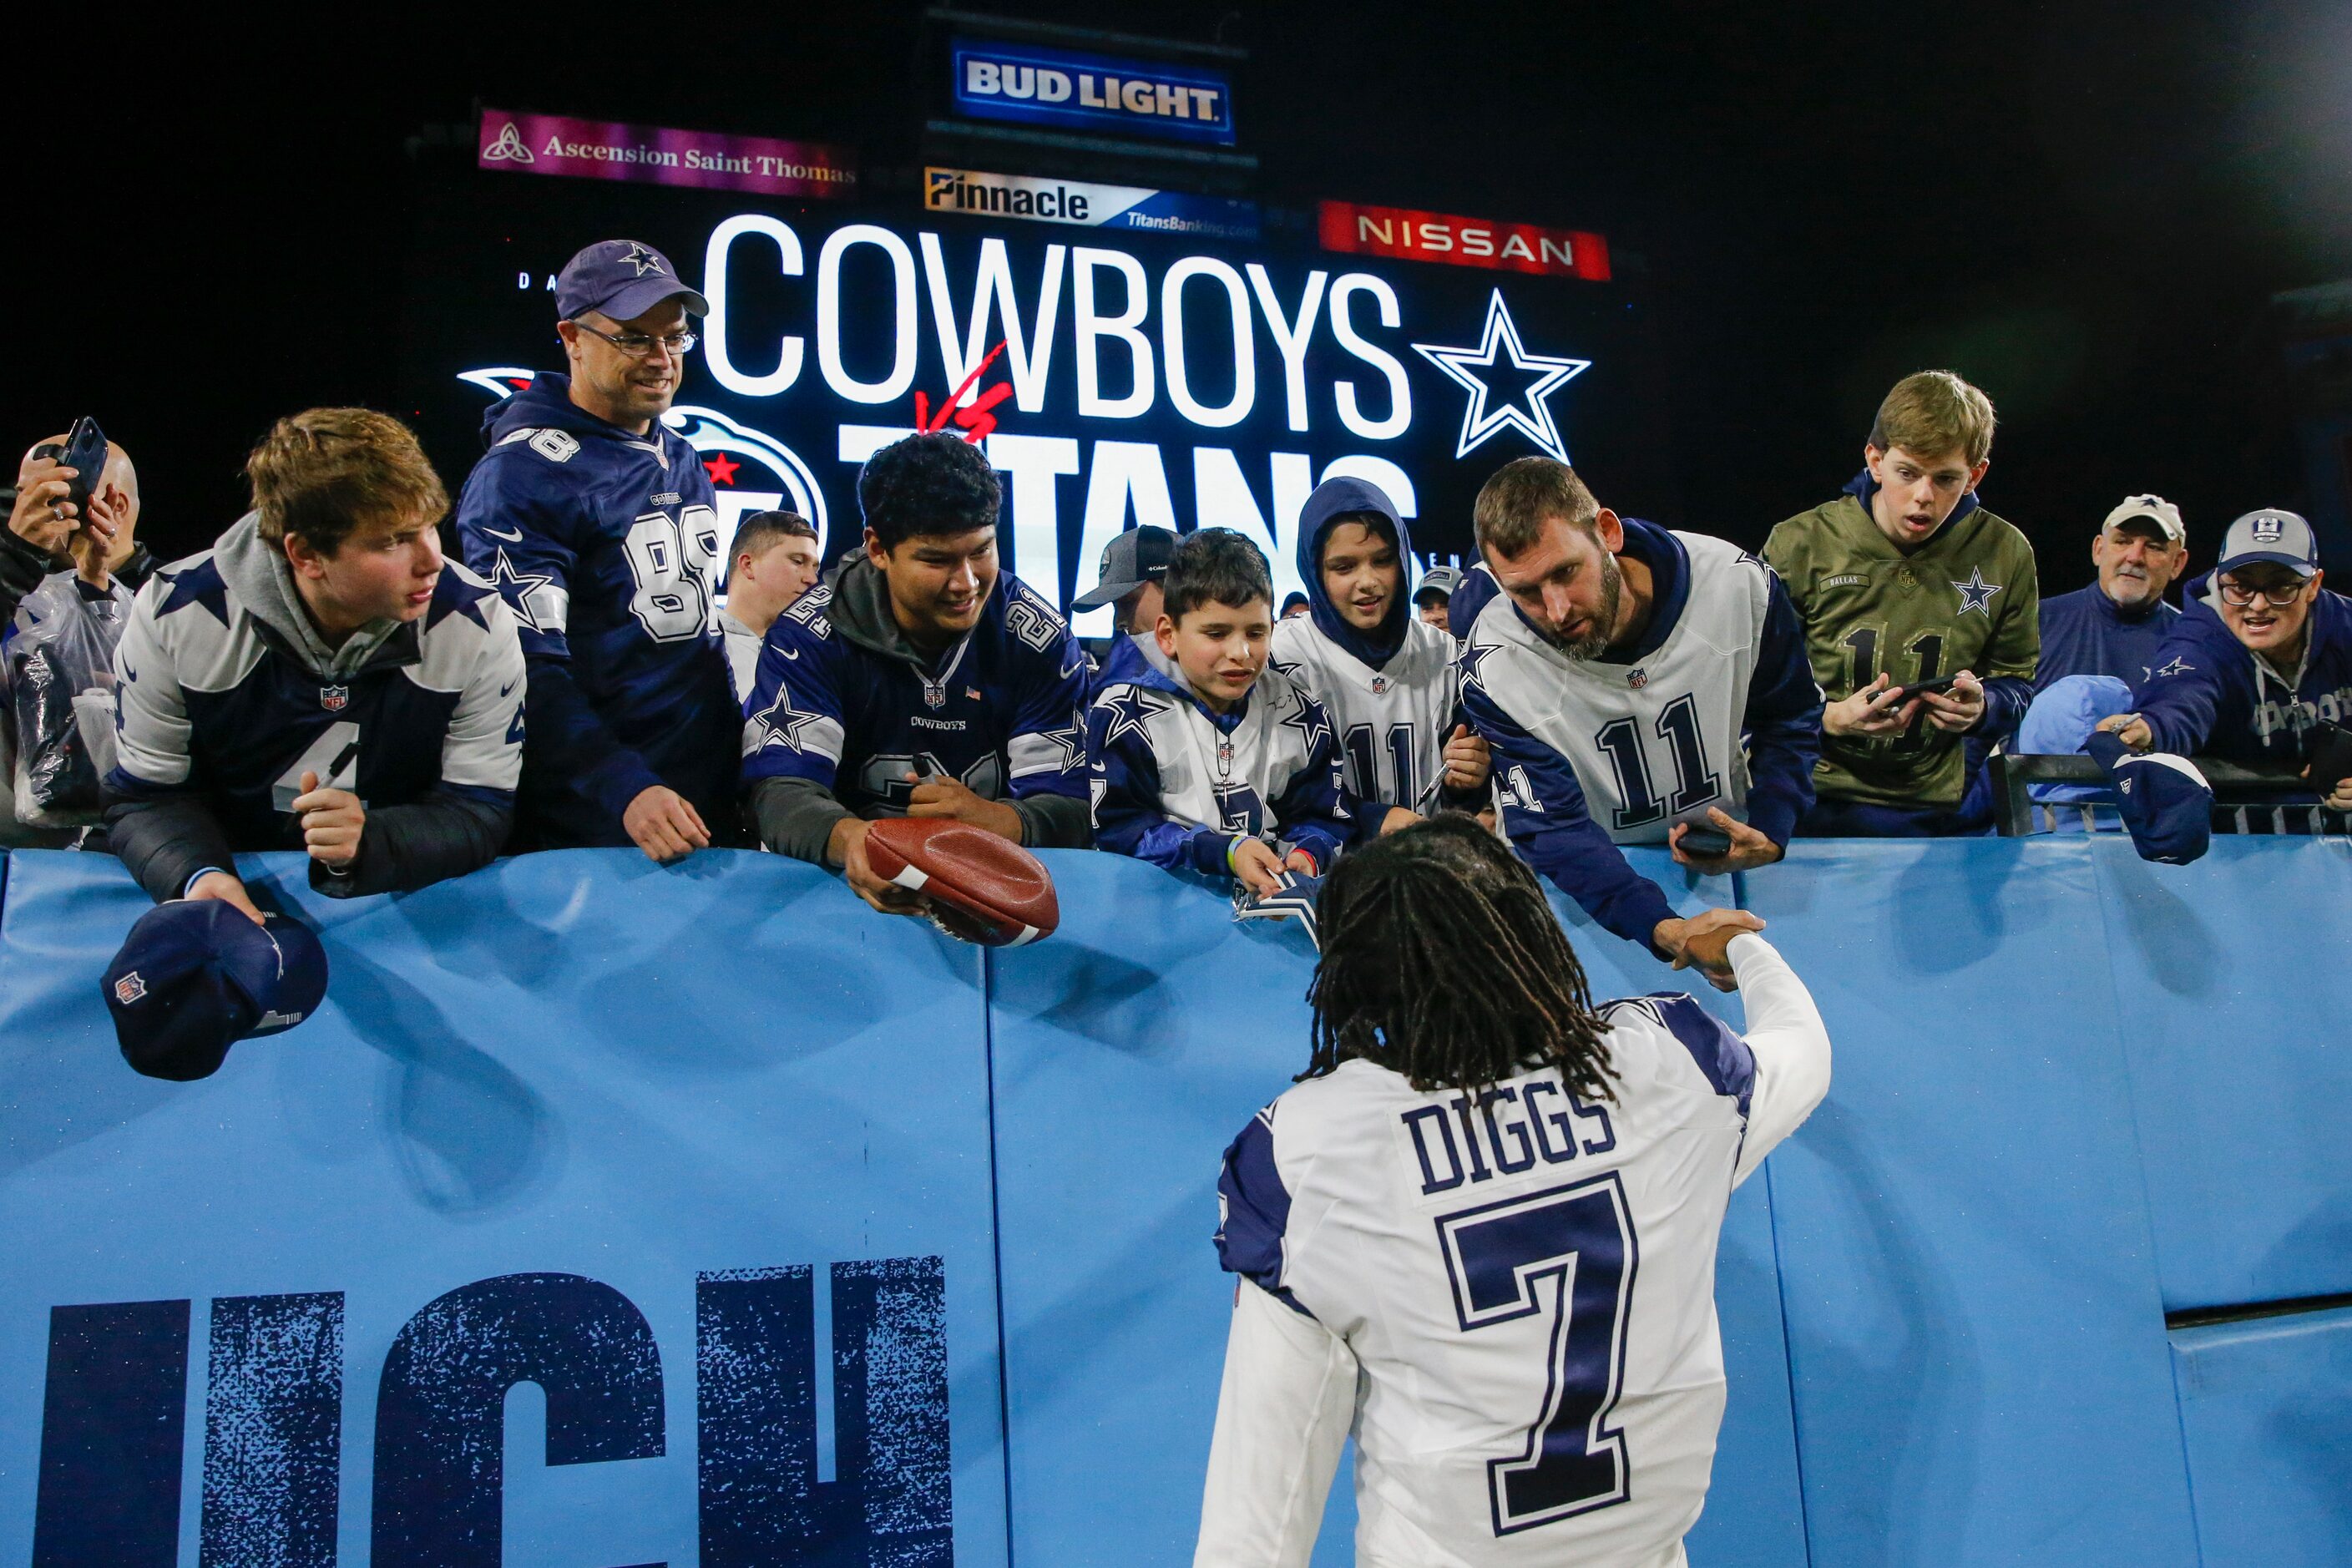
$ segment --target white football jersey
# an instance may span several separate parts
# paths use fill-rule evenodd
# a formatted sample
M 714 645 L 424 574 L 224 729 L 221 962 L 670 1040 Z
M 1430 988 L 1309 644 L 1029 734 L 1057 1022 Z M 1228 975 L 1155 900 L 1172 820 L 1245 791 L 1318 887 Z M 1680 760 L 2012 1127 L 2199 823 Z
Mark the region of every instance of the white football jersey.
M 1733 942 L 1753 1025 L 1746 1041 L 1682 994 L 1606 1003 L 1615 1100 L 1579 1096 L 1550 1068 L 1510 1079 L 1475 1097 L 1459 1090 L 1419 1091 L 1401 1074 L 1360 1059 L 1290 1089 L 1242 1133 L 1225 1157 L 1218 1243 L 1224 1261 L 1290 1309 L 1244 1289 L 1235 1317 L 1196 1562 L 1223 1565 L 1304 1563 L 1347 1422 L 1357 1438 L 1358 1562 L 1424 1567 L 1672 1563 L 1703 1505 L 1727 1393 L 1713 1292 L 1718 1233 L 1731 1191 L 1818 1102 L 1828 1085 L 1829 1043 L 1802 984 L 1759 937 Z
M 1740 741 L 1769 600 L 1771 577 L 1761 561 L 1723 540 L 1676 531 L 1690 563 L 1688 598 L 1672 630 L 1652 654 L 1633 664 L 1571 658 L 1533 631 L 1506 595 L 1490 600 L 1466 635 L 1461 676 L 1534 738 L 1568 760 L 1595 823 L 1618 843 L 1664 843 L 1676 822 L 1706 824 L 1712 805 L 1744 820 L 1749 774 Z M 1541 783 L 1519 777 L 1498 758 L 1496 784 L 1507 805 L 1540 811 Z
M 1458 686 L 1453 638 L 1415 616 L 1407 618 L 1405 642 L 1382 668 L 1376 670 L 1325 636 L 1307 615 L 1276 621 L 1271 638 L 1270 663 L 1321 701 L 1339 735 L 1347 788 L 1356 796 L 1427 814 L 1444 783 L 1443 745 L 1456 718 Z

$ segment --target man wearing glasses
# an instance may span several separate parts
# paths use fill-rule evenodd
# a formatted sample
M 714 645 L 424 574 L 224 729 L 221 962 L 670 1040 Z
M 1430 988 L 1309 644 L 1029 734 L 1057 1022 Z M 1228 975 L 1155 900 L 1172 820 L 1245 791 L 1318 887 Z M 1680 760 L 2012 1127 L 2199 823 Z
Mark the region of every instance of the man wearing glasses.
M 456 519 L 465 561 L 498 587 L 518 616 L 530 679 L 518 838 L 530 848 L 635 845 L 659 862 L 734 837 L 734 788 L 740 729 L 712 599 L 722 542 L 710 480 L 688 441 L 659 423 L 677 392 L 685 356 L 697 342 L 688 318 L 709 308 L 656 249 L 623 238 L 593 244 L 574 256 L 557 278 L 558 330 L 570 374 L 545 373 L 488 412 L 482 427 L 488 453 L 467 478 Z
M 2137 693 L 2138 713 L 2116 715 L 2098 724 L 2135 747 L 2184 755 L 2203 754 L 2248 764 L 2308 766 L 2322 731 L 2319 724 L 2352 722 L 2352 599 L 2324 589 L 2312 526 L 2295 512 L 2265 510 L 2244 514 L 2229 526 L 2215 571 L 2187 586 L 2185 613 L 2157 652 L 2154 672 Z M 2315 779 L 2315 795 L 2332 810 L 2352 810 L 2352 780 Z

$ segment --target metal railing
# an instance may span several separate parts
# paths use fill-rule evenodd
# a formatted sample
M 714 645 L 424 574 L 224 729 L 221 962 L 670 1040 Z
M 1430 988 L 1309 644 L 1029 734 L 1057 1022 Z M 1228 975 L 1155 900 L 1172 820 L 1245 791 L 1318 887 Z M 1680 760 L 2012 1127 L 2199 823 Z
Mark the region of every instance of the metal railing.
M 2294 770 L 2253 767 L 2213 758 L 2199 757 L 2190 759 L 2214 790 L 2213 829 L 2216 833 L 2343 834 L 2352 831 L 2352 816 L 2308 804 L 2280 805 L 2275 797 L 2284 793 L 2308 793 L 2310 785 Z M 1994 793 L 1997 832 L 2003 837 L 2021 837 L 2047 829 L 2037 824 L 2037 814 L 2076 810 L 2097 802 L 2035 804 L 2028 791 L 2031 784 L 2107 784 L 2107 773 L 2094 758 L 2082 754 L 1995 755 L 1989 759 Z

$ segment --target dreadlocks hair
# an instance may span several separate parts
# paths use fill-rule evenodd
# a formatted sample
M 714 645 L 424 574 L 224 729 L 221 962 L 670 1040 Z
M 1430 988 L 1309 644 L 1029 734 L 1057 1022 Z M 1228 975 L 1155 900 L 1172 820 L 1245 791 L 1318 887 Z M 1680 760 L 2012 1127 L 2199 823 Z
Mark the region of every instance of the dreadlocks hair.
M 1314 1011 L 1314 1051 L 1301 1079 L 1329 1074 L 1347 1059 L 1360 1058 L 1398 1071 L 1421 1090 L 1481 1089 L 1540 1066 L 1557 1066 L 1570 1089 L 1591 1098 L 1614 1100 L 1605 1021 L 1592 1007 L 1585 975 L 1531 872 L 1472 817 L 1450 812 L 1382 838 L 1339 860 L 1317 902 L 1321 957 L 1307 995 Z

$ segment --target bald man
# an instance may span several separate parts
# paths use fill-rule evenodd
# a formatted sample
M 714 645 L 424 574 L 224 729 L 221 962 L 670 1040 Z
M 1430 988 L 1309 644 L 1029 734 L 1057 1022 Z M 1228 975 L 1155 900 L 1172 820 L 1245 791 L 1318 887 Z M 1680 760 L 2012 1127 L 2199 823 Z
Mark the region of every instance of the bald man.
M 87 515 L 70 498 L 76 475 L 54 458 L 39 455 L 45 447 L 62 447 L 68 437 L 61 433 L 35 445 L 21 460 L 7 532 L 0 537 L 0 623 L 13 616 L 17 603 L 50 573 L 70 569 L 97 585 L 119 576 L 134 594 L 144 583 L 155 564 L 152 555 L 135 538 L 142 500 L 135 468 L 124 447 L 110 442 L 108 461 L 91 487 Z

